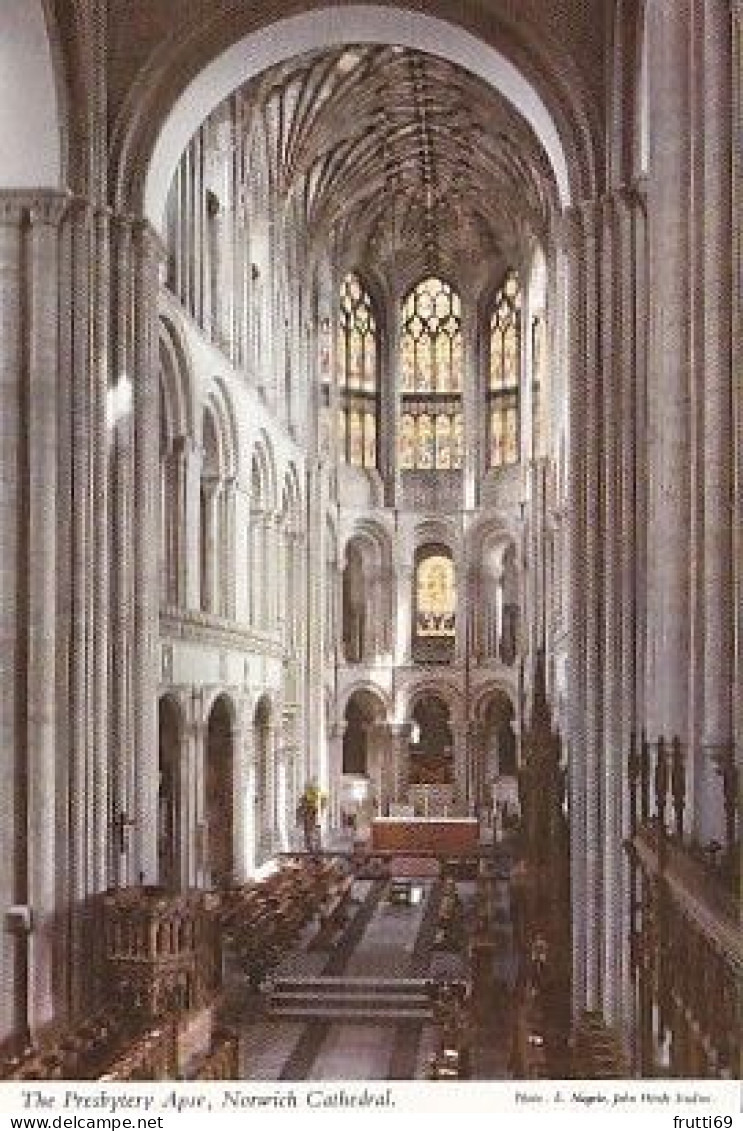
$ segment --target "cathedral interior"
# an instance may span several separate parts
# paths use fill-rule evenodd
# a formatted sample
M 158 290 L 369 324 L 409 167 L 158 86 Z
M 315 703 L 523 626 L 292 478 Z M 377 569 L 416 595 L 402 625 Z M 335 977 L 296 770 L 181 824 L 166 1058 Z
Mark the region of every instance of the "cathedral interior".
M 738 1078 L 741 1068 L 743 937 L 740 930 L 740 768 L 743 733 L 743 384 L 741 380 L 743 9 L 739 0 L 470 0 L 200 4 L 190 0 L 4 0 L 0 14 L 0 670 L 0 1077 L 7 1079 L 504 1079 L 641 1077 Z

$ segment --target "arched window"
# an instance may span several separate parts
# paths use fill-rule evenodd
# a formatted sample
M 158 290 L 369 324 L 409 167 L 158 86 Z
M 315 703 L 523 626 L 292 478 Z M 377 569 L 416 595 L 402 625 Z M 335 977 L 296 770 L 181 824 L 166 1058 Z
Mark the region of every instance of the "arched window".
M 520 434 L 521 331 L 521 289 L 518 274 L 510 269 L 498 293 L 490 322 L 489 376 L 488 389 L 489 467 L 496 468 L 519 462 Z
M 429 544 L 419 548 L 416 554 L 414 581 L 414 653 L 416 660 L 448 662 L 453 658 L 456 624 L 456 588 L 455 567 L 451 552 L 447 547 L 437 544 Z
M 402 470 L 456 470 L 462 467 L 462 339 L 460 298 L 450 285 L 437 278 L 431 277 L 420 282 L 405 298 L 402 314 L 401 365 L 402 415 L 400 427 L 398 457 Z
M 356 275 L 349 274 L 341 286 L 338 352 L 338 364 L 340 399 L 338 429 L 339 450 L 342 460 L 356 467 L 377 467 L 377 422 L 379 403 L 378 358 L 378 335 L 377 322 L 371 299 Z

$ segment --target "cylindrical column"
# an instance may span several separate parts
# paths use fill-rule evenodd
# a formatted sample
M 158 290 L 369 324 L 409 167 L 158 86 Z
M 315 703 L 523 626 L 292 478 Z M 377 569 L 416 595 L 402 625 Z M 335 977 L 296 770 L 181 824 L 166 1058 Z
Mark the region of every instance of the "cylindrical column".
M 29 484 L 26 501 L 27 543 L 27 576 L 25 584 L 25 602 L 28 619 L 26 704 L 28 901 L 34 914 L 34 928 L 29 941 L 29 978 L 28 1021 L 32 1031 L 52 1020 L 54 1004 L 55 861 L 56 735 L 56 698 L 57 538 L 56 523 L 58 378 L 58 227 L 64 205 L 63 198 L 51 195 L 39 198 L 28 212 L 27 273 L 30 295 L 27 310 L 27 339 L 26 469 Z
M 92 393 L 91 430 L 93 495 L 95 502 L 95 512 L 92 519 L 93 569 L 92 651 L 93 655 L 92 686 L 89 707 L 93 714 L 94 801 L 94 872 L 91 878 L 94 890 L 99 891 L 108 886 L 111 878 L 108 873 L 108 847 L 110 816 L 110 792 L 108 746 L 109 659 L 108 454 L 106 403 L 110 367 L 109 342 L 110 308 L 110 227 L 108 212 L 100 207 L 95 214 L 95 245 L 93 275 L 93 306 L 94 316 L 91 339 L 92 357 L 91 386 Z
M 398 560 L 396 584 L 397 594 L 396 606 L 397 610 L 396 638 L 394 651 L 398 665 L 410 664 L 412 656 L 412 621 L 413 599 L 412 589 L 414 578 L 414 570 L 412 564 L 405 560 L 400 556 Z M 401 556 L 405 551 L 405 546 L 398 547 Z
M 221 615 L 234 620 L 236 612 L 236 548 L 235 525 L 237 486 L 235 477 L 231 476 L 224 481 L 220 508 L 222 520 L 219 553 L 219 571 L 222 576 L 222 586 L 220 606 L 219 610 Z
M 733 226 L 733 373 L 743 372 L 743 226 L 736 222 Z M 739 139 L 743 134 L 743 0 L 735 0 L 733 15 L 733 93 L 732 122 L 733 137 Z M 733 464 L 733 507 L 735 515 L 740 516 L 743 505 L 743 389 L 741 381 L 736 381 L 733 390 L 734 409 Z M 739 519 L 733 523 L 734 541 L 733 563 L 734 567 L 734 621 L 737 641 L 743 641 L 743 522 Z M 743 647 L 736 647 L 733 701 L 735 705 L 734 727 L 736 763 L 740 774 L 743 769 Z M 733 216 L 740 216 L 743 209 L 743 145 L 735 144 L 733 148 L 734 161 L 733 174 Z
M 202 567 L 202 606 L 204 610 L 216 616 L 221 614 L 220 601 L 220 583 L 226 580 L 220 575 L 219 560 L 219 542 L 221 525 L 219 519 L 221 496 L 221 480 L 216 476 L 202 476 L 201 482 L 202 500 L 203 544 Z
M 567 264 L 568 306 L 572 314 L 568 325 L 568 398 L 569 405 L 568 498 L 568 622 L 570 632 L 568 682 L 569 803 L 571 840 L 571 878 L 573 966 L 572 986 L 575 1012 L 586 1007 L 586 942 L 587 920 L 586 887 L 585 680 L 585 430 L 583 419 L 586 391 L 584 344 L 584 257 L 581 218 L 578 209 L 572 209 L 565 215 L 564 224 Z
M 344 719 L 334 724 L 328 739 L 328 756 L 330 788 L 329 793 L 329 824 L 332 829 L 340 828 L 341 820 L 341 786 L 343 770 L 343 745 L 347 724 Z
M 134 230 L 135 287 L 134 302 L 133 400 L 134 416 L 134 548 L 134 728 L 136 767 L 136 874 L 148 884 L 157 881 L 158 724 L 156 695 L 159 677 L 158 499 L 159 469 L 159 439 L 158 326 L 157 298 L 160 249 L 153 231 L 142 222 Z
M 600 315 L 600 279 L 598 270 L 600 246 L 600 210 L 596 204 L 590 203 L 583 208 L 583 226 L 585 245 L 585 334 L 586 412 L 584 426 L 586 430 L 585 528 L 586 575 L 585 618 L 586 633 L 585 688 L 585 728 L 586 898 L 587 920 L 586 949 L 586 1004 L 588 1009 L 601 1008 L 601 958 L 602 886 L 601 863 L 594 847 L 602 841 L 600 767 L 603 745 L 602 620 L 604 610 L 601 580 L 603 572 L 602 549 L 603 521 L 602 510 L 603 470 L 601 466 L 601 445 L 603 378 L 599 337 Z
M 623 335 L 619 380 L 620 483 L 621 513 L 619 610 L 621 643 L 620 647 L 618 708 L 621 716 L 621 754 L 626 765 L 632 741 L 636 741 L 638 729 L 637 670 L 636 657 L 641 616 L 638 594 L 642 572 L 640 543 L 637 534 L 640 518 L 639 486 L 637 482 L 637 451 L 641 450 L 641 422 L 638 406 L 642 399 L 645 376 L 643 291 L 644 287 L 644 230 L 642 209 L 636 197 L 623 197 L 618 202 L 620 254 L 620 300 L 619 327 L 633 327 L 633 333 Z M 635 1023 L 629 949 L 631 914 L 629 899 L 624 896 L 622 909 L 620 982 L 622 986 L 621 1011 L 625 1032 Z M 614 786 L 622 800 L 620 843 L 630 835 L 627 774 L 622 770 Z M 621 852 L 622 892 L 631 892 L 628 859 L 619 843 L 616 848 Z
M 0 394 L 1 400 L 0 489 L 0 779 L 4 783 L 3 818 L 0 822 L 0 905 L 7 907 L 26 902 L 25 745 L 18 701 L 18 674 L 24 659 L 18 594 L 22 570 L 22 529 L 18 518 L 25 512 L 24 487 L 17 472 L 23 443 L 21 388 L 22 324 L 21 311 L 23 288 L 21 220 L 24 212 L 16 197 L 0 195 Z M 0 983 L 0 1013 L 9 1031 L 19 1033 L 26 1021 L 26 938 L 21 932 L 0 931 L 0 965 L 5 974 Z
M 722 842 L 724 826 L 721 783 L 713 759 L 732 757 L 732 710 L 734 617 L 730 614 L 733 591 L 732 556 L 732 424 L 733 416 L 731 366 L 732 318 L 732 272 L 731 249 L 732 200 L 732 125 L 730 109 L 732 43 L 730 11 L 720 0 L 704 0 L 704 103 L 703 138 L 704 170 L 703 258 L 704 332 L 703 348 L 704 380 L 704 709 L 702 734 L 704 749 L 698 762 L 694 794 L 697 811 L 697 833 L 702 843 L 714 838 Z
M 649 110 L 650 149 L 649 172 L 649 269 L 653 284 L 650 296 L 649 433 L 648 437 L 649 481 L 648 665 L 652 680 L 651 700 L 647 705 L 649 734 L 686 737 L 688 720 L 689 592 L 689 418 L 689 211 L 690 205 L 689 98 L 690 0 L 658 0 L 648 6 Z
M 90 329 L 91 233 L 92 211 L 84 201 L 77 200 L 72 203 L 63 231 L 63 244 L 69 257 L 69 287 L 72 296 L 64 372 L 70 395 L 69 467 L 70 555 L 69 587 L 70 625 L 68 692 L 69 704 L 69 802 L 68 859 L 70 900 L 74 906 L 81 907 L 89 891 L 89 878 L 95 866 L 95 841 L 92 835 L 96 819 L 90 760 L 95 758 L 92 737 L 89 733 L 89 654 L 95 638 L 95 625 L 87 593 L 90 569 L 93 516 L 90 512 L 91 360 L 89 351 Z M 73 925 L 70 947 L 71 996 L 77 1007 L 82 1003 L 85 989 L 82 973 L 87 963 L 84 924 L 79 919 Z M 104 801 L 103 814 L 98 815 L 106 824 L 107 808 Z
M 134 744 L 132 724 L 133 546 L 133 427 L 131 399 L 133 360 L 132 351 L 133 256 L 131 223 L 118 217 L 114 222 L 115 250 L 115 329 L 113 345 L 113 371 L 108 393 L 110 545 L 110 629 L 112 638 L 110 684 L 109 768 L 113 773 L 111 822 L 125 818 L 134 820 Z M 117 836 L 112 855 L 117 883 L 123 886 L 136 879 L 132 835 Z M 118 851 L 123 843 L 127 852 Z

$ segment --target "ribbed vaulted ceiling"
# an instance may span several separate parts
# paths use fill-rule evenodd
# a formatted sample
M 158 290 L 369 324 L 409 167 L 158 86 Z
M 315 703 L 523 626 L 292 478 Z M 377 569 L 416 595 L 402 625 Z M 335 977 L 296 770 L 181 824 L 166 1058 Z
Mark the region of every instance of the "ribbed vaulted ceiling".
M 349 261 L 394 267 L 397 276 L 413 278 L 426 270 L 455 274 L 464 260 L 470 265 L 497 256 L 513 259 L 529 235 L 544 238 L 555 196 L 553 179 L 545 155 L 528 125 L 498 93 L 449 62 L 400 47 L 352 47 L 304 57 L 271 70 L 245 88 L 242 94 L 262 123 L 274 185 L 283 197 L 300 202 L 312 236 L 334 239 Z

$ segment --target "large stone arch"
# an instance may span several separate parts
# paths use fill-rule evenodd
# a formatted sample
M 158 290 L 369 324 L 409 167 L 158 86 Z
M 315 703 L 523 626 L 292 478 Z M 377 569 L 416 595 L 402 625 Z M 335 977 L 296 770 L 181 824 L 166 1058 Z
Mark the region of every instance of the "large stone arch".
M 356 685 L 346 697 L 343 712 L 344 723 L 342 773 L 369 776 L 371 769 L 370 763 L 374 752 L 374 737 L 372 731 L 380 728 L 387 718 L 387 706 L 386 698 L 374 684 L 366 681 Z
M 392 543 L 388 532 L 382 524 L 371 520 L 356 521 L 344 541 L 342 557 L 342 609 L 344 654 L 347 661 L 357 663 L 368 661 L 388 651 L 391 643 L 393 609 L 391 604 L 392 584 Z
M 232 398 L 228 389 L 222 379 L 216 378 L 206 387 L 204 399 L 204 409 L 212 414 L 215 423 L 220 455 L 220 474 L 226 477 L 233 478 L 239 474 L 240 462 L 240 453 L 238 423 Z
M 204 27 L 185 27 L 180 36 L 155 52 L 128 93 L 116 123 L 112 148 L 112 181 L 117 204 L 141 210 L 157 229 L 161 226 L 167 190 L 178 158 L 202 121 L 214 107 L 240 85 L 274 65 L 304 52 L 349 43 L 394 43 L 444 57 L 491 85 L 521 114 L 539 140 L 551 166 L 562 206 L 593 194 L 601 165 L 599 112 L 567 51 L 534 24 L 527 42 L 506 19 L 494 17 L 485 29 L 472 16 L 470 28 L 452 21 L 450 4 L 432 3 L 437 15 L 391 5 L 353 4 L 339 8 L 318 6 L 261 27 L 254 9 Z
M 361 679 L 355 681 L 346 688 L 338 700 L 336 714 L 339 719 L 344 717 L 346 710 L 351 699 L 360 692 L 363 692 L 380 701 L 385 722 L 389 721 L 392 713 L 392 704 L 388 692 L 380 685 L 369 679 Z

